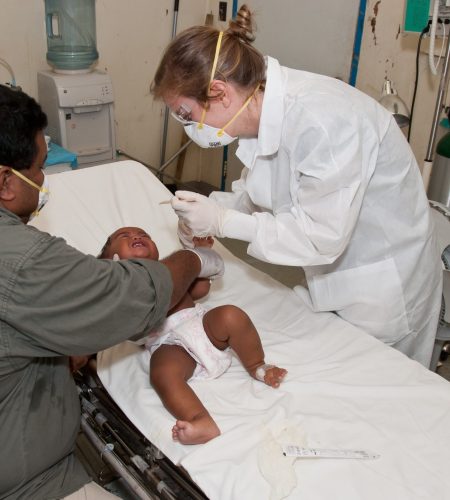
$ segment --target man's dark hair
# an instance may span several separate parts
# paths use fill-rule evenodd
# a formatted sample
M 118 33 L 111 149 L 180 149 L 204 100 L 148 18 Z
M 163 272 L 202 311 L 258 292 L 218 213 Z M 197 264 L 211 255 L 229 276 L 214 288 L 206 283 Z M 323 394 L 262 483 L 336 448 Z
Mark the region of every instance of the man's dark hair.
M 29 168 L 33 162 L 37 153 L 36 140 L 36 134 L 47 126 L 47 118 L 40 106 L 35 100 L 20 90 L 14 90 L 4 85 L 0 85 L 0 165 L 14 168 L 18 170 Z

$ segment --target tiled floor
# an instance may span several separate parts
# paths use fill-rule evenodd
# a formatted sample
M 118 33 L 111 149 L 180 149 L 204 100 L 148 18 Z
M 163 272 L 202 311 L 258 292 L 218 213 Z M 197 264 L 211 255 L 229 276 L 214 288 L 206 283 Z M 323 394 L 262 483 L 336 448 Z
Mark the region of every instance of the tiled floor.
M 220 242 L 225 246 L 234 254 L 251 265 L 272 276 L 273 278 L 290 287 L 301 284 L 306 285 L 304 274 L 302 270 L 296 267 L 280 266 L 269 264 L 258 260 L 246 254 L 246 249 L 249 243 L 228 239 L 224 239 Z M 447 359 L 438 365 L 437 373 L 450 382 L 450 354 Z

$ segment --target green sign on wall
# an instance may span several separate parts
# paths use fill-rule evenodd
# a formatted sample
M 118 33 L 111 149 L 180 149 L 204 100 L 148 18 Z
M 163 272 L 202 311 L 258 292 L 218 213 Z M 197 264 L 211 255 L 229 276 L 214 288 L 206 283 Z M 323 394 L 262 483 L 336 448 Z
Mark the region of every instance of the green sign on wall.
M 407 4 L 406 9 L 404 30 L 408 32 L 421 32 L 427 25 L 429 17 L 430 7 L 430 0 L 407 0 Z

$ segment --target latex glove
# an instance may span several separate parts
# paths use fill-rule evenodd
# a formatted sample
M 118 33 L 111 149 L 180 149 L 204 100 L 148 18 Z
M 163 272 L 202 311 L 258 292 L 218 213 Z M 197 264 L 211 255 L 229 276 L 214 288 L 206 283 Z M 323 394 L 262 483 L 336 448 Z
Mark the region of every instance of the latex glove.
M 193 237 L 194 237 L 192 232 L 182 219 L 179 219 L 178 224 L 178 235 L 180 242 L 185 249 L 190 249 L 194 248 Z
M 174 196 L 171 201 L 172 207 L 178 216 L 182 221 L 191 231 L 193 236 L 203 237 L 210 236 L 224 237 L 223 228 L 228 209 L 221 206 L 211 199 L 203 195 L 188 191 L 176 191 Z
M 215 251 L 209 248 L 201 247 L 193 249 L 186 249 L 194 253 L 199 257 L 201 264 L 201 270 L 198 277 L 203 278 L 216 279 L 224 275 L 224 263 L 222 257 Z

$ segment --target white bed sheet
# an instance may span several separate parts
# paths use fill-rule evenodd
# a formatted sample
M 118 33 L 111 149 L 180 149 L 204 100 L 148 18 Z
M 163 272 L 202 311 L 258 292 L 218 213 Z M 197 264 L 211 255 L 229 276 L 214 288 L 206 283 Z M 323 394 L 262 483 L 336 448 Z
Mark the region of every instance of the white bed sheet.
M 148 382 L 148 353 L 128 341 L 98 355 L 99 376 L 112 397 L 142 433 L 175 463 L 183 466 L 209 498 L 224 500 L 282 498 L 281 487 L 294 478 L 295 484 L 288 499 L 403 500 L 450 498 L 450 383 L 330 313 L 313 313 L 294 292 L 231 255 L 219 242 L 214 246 L 225 258 L 226 273 L 223 279 L 215 282 L 205 302 L 211 306 L 230 303 L 242 307 L 251 317 L 260 333 L 268 362 L 274 362 L 290 371 L 285 381 L 277 391 L 249 378 L 236 358 L 224 376 L 212 381 L 194 381 L 192 386 L 221 428 L 222 435 L 204 445 L 184 446 L 171 440 L 171 428 L 175 420 L 164 408 Z M 34 223 L 37 227 L 66 239 L 68 243 L 87 253 L 97 254 L 109 234 L 122 225 L 140 226 L 149 231 L 164 256 L 177 248 L 176 219 L 169 205 L 158 205 L 171 195 L 147 169 L 136 162 L 125 161 L 50 176 L 51 200 Z M 371 461 L 323 459 L 292 460 L 263 452 L 273 446 L 296 439 L 312 447 L 365 449 L 381 454 L 380 459 Z M 279 479 L 273 489 L 262 473 L 264 462 Z

